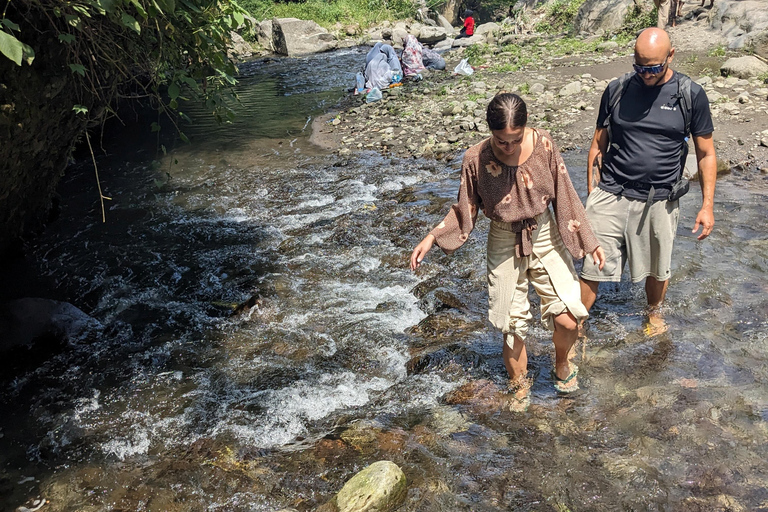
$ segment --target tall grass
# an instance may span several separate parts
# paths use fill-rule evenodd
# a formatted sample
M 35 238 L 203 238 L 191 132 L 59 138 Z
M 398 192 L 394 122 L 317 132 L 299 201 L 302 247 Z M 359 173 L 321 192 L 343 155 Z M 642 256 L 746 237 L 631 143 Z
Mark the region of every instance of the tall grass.
M 409 0 L 308 0 L 301 2 L 275 2 L 268 0 L 240 0 L 239 4 L 257 20 L 288 17 L 314 21 L 328 29 L 337 23 L 350 24 L 357 24 L 365 28 L 385 20 L 395 20 L 415 17 L 416 9 L 413 3 Z

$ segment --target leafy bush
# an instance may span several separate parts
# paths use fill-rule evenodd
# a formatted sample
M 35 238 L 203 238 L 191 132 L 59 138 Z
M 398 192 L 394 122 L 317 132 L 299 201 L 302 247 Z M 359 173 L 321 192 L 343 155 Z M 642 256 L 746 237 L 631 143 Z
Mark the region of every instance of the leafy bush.
M 465 48 L 463 55 L 468 61 L 470 65 L 476 66 L 484 64 L 487 60 L 485 56 L 490 53 L 490 47 L 486 44 L 474 44 Z
M 535 27 L 536 32 L 553 33 L 558 33 L 572 28 L 574 19 L 579 9 L 585 0 L 559 0 L 547 8 L 545 17 L 546 21 L 539 22 Z
M 718 47 L 712 49 L 708 52 L 708 56 L 713 57 L 724 57 L 726 54 L 726 47 L 721 44 L 721 45 L 716 46 Z
M 637 33 L 646 28 L 656 26 L 657 22 L 657 10 L 655 7 L 646 11 L 641 4 L 633 4 L 628 10 L 623 21 L 622 25 L 617 32 L 617 38 L 622 42 L 628 41 L 636 37 Z
M 53 52 L 52 45 L 62 44 L 66 49 L 64 67 L 70 70 L 79 103 L 72 108 L 77 113 L 87 115 L 91 122 L 103 121 L 120 98 L 148 98 L 160 112 L 184 114 L 179 111 L 180 102 L 187 99 L 201 99 L 219 121 L 232 116 L 228 94 L 235 81 L 236 68 L 226 55 L 231 31 L 239 27 L 250 28 L 245 13 L 234 0 L 108 0 L 20 0 L 9 4 L 0 19 L 0 52 L 18 65 L 34 65 L 35 52 Z

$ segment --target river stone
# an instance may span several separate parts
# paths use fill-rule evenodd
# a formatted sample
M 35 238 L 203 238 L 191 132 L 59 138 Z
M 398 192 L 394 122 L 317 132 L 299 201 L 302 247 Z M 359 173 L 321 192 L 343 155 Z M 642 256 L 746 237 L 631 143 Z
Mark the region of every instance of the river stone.
M 696 81 L 700 86 L 704 88 L 705 87 L 712 84 L 712 78 L 708 76 L 703 76 L 696 80 Z
M 273 24 L 272 20 L 264 20 L 257 25 L 256 30 L 256 37 L 257 41 L 261 46 L 267 50 L 271 51 L 275 51 L 274 43 L 273 38 Z
M 453 38 L 447 38 L 444 40 L 439 42 L 435 45 L 433 49 L 436 51 L 440 51 L 447 50 L 451 48 L 452 48 L 454 40 Z
M 273 30 L 275 51 L 280 54 L 290 56 L 299 56 L 322 52 L 335 49 L 337 45 L 336 38 L 325 29 L 313 21 L 302 20 L 294 18 L 274 18 L 273 23 Z
M 597 47 L 597 49 L 602 50 L 611 50 L 616 49 L 620 46 L 614 41 L 605 41 L 607 42 L 600 43 Z
M 407 491 L 407 484 L 405 474 L 397 465 L 390 461 L 379 461 L 372 464 L 355 475 L 344 485 L 335 498 L 335 502 L 339 512 L 387 512 L 396 510 L 405 500 Z
M 62 344 L 74 342 L 85 337 L 92 332 L 97 332 L 101 327 L 100 323 L 73 305 L 65 302 L 39 298 L 22 298 L 0 304 L 0 352 L 11 349 L 18 346 L 31 347 L 40 340 L 49 340 L 53 339 Z
M 714 90 L 707 92 L 707 96 L 711 104 L 712 103 L 716 103 L 726 96 L 724 96 L 724 95 L 715 90 Z
M 398 27 L 393 30 L 391 35 L 393 46 L 398 47 L 402 47 L 404 44 L 406 39 L 409 34 L 407 30 L 403 28 Z
M 476 27 L 473 35 L 484 35 L 491 34 L 498 31 L 499 25 L 493 22 L 489 22 L 480 25 Z
M 468 38 L 464 38 L 454 39 L 452 45 L 454 47 L 467 47 L 476 44 L 482 44 L 486 42 L 486 38 L 485 35 L 480 34 L 475 34 Z
M 446 153 L 452 150 L 450 144 L 446 143 L 439 143 L 434 146 L 434 152 L 437 153 Z
M 721 74 L 728 76 L 733 76 L 741 78 L 747 78 L 759 76 L 768 72 L 768 65 L 756 57 L 752 56 L 743 56 L 745 57 L 729 58 L 720 68 Z
M 582 85 L 580 81 L 574 81 L 561 88 L 557 95 L 562 96 L 569 96 L 577 94 L 582 91 Z
M 432 408 L 428 422 L 430 429 L 439 435 L 446 436 L 459 432 L 465 431 L 469 429 L 471 424 L 463 414 L 452 407 L 446 406 L 438 405 Z
M 227 52 L 229 57 L 235 59 L 241 59 L 249 57 L 253 55 L 253 51 L 251 45 L 247 43 L 241 35 L 234 31 L 230 33 L 231 42 L 228 45 L 228 50 Z
M 585 32 L 593 34 L 600 30 L 607 32 L 612 32 L 621 27 L 624 21 L 630 7 L 634 7 L 636 1 L 632 0 L 586 0 L 580 7 L 574 20 L 573 25 L 578 32 Z
M 447 35 L 446 30 L 442 27 L 434 27 L 426 26 L 421 28 L 418 38 L 420 42 L 428 44 L 433 44 L 446 39 Z
M 446 17 L 438 13 L 437 18 L 437 22 L 439 26 L 445 29 L 447 33 L 453 33 L 454 29 L 454 28 Z
M 723 103 L 721 106 L 721 110 L 725 113 L 731 115 L 738 115 L 740 112 L 739 106 L 733 103 Z
M 750 97 L 748 92 L 742 92 L 737 98 L 737 99 L 740 104 L 744 104 L 749 102 L 750 101 Z

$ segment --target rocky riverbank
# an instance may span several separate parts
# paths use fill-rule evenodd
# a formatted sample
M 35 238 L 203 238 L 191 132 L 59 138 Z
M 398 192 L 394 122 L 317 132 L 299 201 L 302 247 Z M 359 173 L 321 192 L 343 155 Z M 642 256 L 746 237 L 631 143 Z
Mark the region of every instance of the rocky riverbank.
M 504 44 L 492 43 L 473 48 L 456 48 L 445 53 L 446 71 L 424 73 L 422 81 L 408 81 L 402 86 L 385 91 L 382 101 L 367 104 L 361 96 L 351 96 L 335 111 L 315 120 L 313 139 L 316 143 L 344 154 L 354 151 L 370 150 L 400 158 L 431 157 L 448 160 L 489 135 L 484 119 L 484 110 L 488 100 L 500 90 L 518 93 L 527 101 L 531 124 L 551 131 L 562 149 L 585 149 L 590 143 L 601 94 L 610 80 L 631 69 L 633 41 L 619 43 L 591 38 L 576 39 L 552 36 L 522 35 L 506 39 Z M 762 61 L 752 56 L 751 68 L 723 76 L 722 68 L 731 59 L 745 56 L 740 50 L 728 50 L 721 32 L 711 27 L 706 17 L 689 16 L 669 31 L 677 51 L 672 67 L 688 74 L 704 87 L 710 100 L 716 130 L 714 136 L 722 170 L 737 166 L 768 172 L 768 87 Z M 461 59 L 476 51 L 481 48 L 480 64 L 471 77 L 454 75 L 450 72 Z

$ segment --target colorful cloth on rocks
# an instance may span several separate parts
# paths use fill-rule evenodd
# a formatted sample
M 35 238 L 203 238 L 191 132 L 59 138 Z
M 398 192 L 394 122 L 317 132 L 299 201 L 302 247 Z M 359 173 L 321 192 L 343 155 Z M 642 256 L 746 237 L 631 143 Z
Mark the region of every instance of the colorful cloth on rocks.
M 415 36 L 409 34 L 406 38 L 405 42 L 405 46 L 401 57 L 404 75 L 405 76 L 412 76 L 422 72 L 425 68 L 422 58 L 423 48 L 421 44 Z
M 532 247 L 532 233 L 537 227 L 536 216 L 544 212 L 552 202 L 558 230 L 567 249 L 574 258 L 582 258 L 588 253 L 592 253 L 599 245 L 587 219 L 583 205 L 571 182 L 565 163 L 549 133 L 542 130 L 534 130 L 535 139 L 533 153 L 520 166 L 508 166 L 495 157 L 489 138 L 468 149 L 464 155 L 458 201 L 439 225 L 431 231 L 439 247 L 448 255 L 462 246 L 475 226 L 478 211 L 482 210 L 490 220 L 513 223 L 512 230 L 517 234 L 516 257 L 530 256 Z

